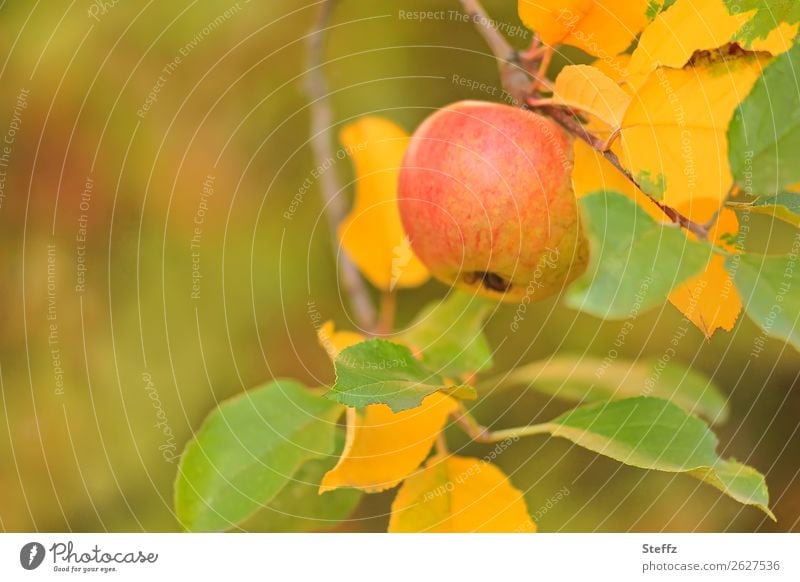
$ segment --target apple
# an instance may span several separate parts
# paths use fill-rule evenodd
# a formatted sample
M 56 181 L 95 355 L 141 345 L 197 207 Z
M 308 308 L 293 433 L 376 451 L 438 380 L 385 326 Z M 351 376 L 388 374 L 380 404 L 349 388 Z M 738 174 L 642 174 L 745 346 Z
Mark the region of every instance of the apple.
M 571 183 L 572 145 L 569 135 L 551 119 L 524 109 L 488 102 L 462 101 L 439 110 L 424 121 L 412 136 L 399 175 L 398 202 L 401 218 L 413 250 L 435 277 L 449 284 L 478 291 L 481 295 L 512 302 L 540 300 L 556 294 L 585 270 L 588 259 L 588 246 L 581 228 L 578 208 Z

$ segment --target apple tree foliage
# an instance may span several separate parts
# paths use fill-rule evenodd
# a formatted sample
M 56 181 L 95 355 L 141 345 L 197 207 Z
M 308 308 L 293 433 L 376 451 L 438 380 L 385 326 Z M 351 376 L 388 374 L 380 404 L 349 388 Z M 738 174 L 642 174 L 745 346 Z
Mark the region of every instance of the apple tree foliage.
M 626 465 L 692 477 L 772 517 L 765 477 L 754 468 L 722 455 L 712 427 L 729 417 L 725 394 L 704 375 L 673 362 L 656 374 L 654 361 L 614 361 L 598 376 L 601 361 L 561 354 L 490 377 L 493 348 L 482 331 L 494 305 L 472 294 L 451 290 L 444 299 L 424 308 L 409 326 L 384 339 L 323 325 L 317 332 L 337 377 L 332 386 L 313 389 L 283 378 L 246 392 L 213 410 L 184 450 L 175 486 L 175 509 L 182 526 L 189 531 L 306 531 L 331 529 L 348 517 L 363 495 L 396 488 L 389 531 L 536 531 L 523 495 L 493 463 L 449 453 L 444 445 L 444 427 L 458 425 L 477 441 L 510 444 L 520 437 L 559 438 Z M 562 305 L 605 319 L 628 319 L 635 303 L 637 313 L 671 304 L 708 336 L 732 329 L 743 315 L 751 319 L 767 334 L 800 349 L 800 252 L 769 256 L 747 252 L 741 223 L 754 212 L 800 227 L 800 48 L 795 42 L 800 18 L 796 3 L 779 0 L 593 0 L 571 10 L 554 0 L 519 0 L 519 16 L 545 46 L 574 45 L 597 59 L 592 65 L 566 66 L 549 86 L 546 105 L 567 111 L 605 145 L 599 149 L 575 139 L 573 181 L 591 251 L 589 269 L 562 294 Z M 398 170 L 409 135 L 389 119 L 370 117 L 351 122 L 339 136 L 354 159 L 357 177 L 355 206 L 339 230 L 341 246 L 371 284 L 385 295 L 425 283 L 429 274 L 408 246 L 395 203 Z M 573 409 L 547 421 L 518 428 L 491 431 L 479 426 L 469 414 L 470 402 L 500 384 L 522 386 L 561 399 Z

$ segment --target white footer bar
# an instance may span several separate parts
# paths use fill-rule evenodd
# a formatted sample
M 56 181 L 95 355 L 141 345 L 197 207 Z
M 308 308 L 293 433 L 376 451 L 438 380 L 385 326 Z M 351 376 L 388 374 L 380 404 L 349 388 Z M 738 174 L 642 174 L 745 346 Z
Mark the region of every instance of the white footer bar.
M 100 580 L 129 581 L 178 579 L 265 580 L 290 580 L 336 582 L 422 582 L 430 580 L 454 580 L 458 582 L 520 580 L 583 580 L 624 582 L 630 580 L 717 580 L 800 581 L 800 534 L 511 534 L 507 535 L 461 534 L 448 535 L 326 534 L 5 534 L 0 535 L 0 580 Z

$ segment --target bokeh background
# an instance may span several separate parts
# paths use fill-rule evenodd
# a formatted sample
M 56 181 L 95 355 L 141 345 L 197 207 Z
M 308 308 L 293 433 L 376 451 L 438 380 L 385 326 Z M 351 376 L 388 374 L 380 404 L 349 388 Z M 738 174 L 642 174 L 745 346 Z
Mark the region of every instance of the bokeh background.
M 317 341 L 307 302 L 342 328 L 352 326 L 343 301 L 308 139 L 309 111 L 303 85 L 306 69 L 305 40 L 320 4 L 293 0 L 246 1 L 0 0 L 0 134 L 12 141 L 0 206 L 0 531 L 172 531 L 179 528 L 172 511 L 172 488 L 178 453 L 216 402 L 275 377 L 295 377 L 315 387 L 332 381 L 332 367 Z M 799 354 L 770 339 L 757 359 L 750 356 L 759 331 L 744 320 L 732 333 L 719 333 L 710 343 L 694 328 L 680 341 L 676 359 L 710 375 L 730 398 L 733 418 L 719 430 L 721 451 L 766 473 L 778 524 L 689 478 L 630 469 L 555 439 L 536 438 L 519 442 L 496 460 L 521 490 L 542 531 L 800 531 Z M 341 1 L 328 36 L 325 68 L 336 127 L 365 114 L 386 115 L 411 131 L 431 110 L 460 99 L 498 99 L 452 81 L 455 75 L 497 87 L 496 65 L 470 23 L 450 15 L 461 7 L 457 0 Z M 514 335 L 508 332 L 515 308 L 499 307 L 488 326 L 499 370 L 559 352 L 605 356 L 622 326 L 572 312 L 555 299 L 538 304 Z M 475 414 L 496 427 L 524 424 L 559 413 L 562 406 L 536 394 L 513 390 L 478 402 Z M 619 354 L 632 358 L 661 356 L 686 322 L 668 305 L 638 318 Z M 384 531 L 392 492 L 366 497 L 343 530 Z M 485 6 L 521 48 L 529 41 L 512 0 L 486 0 Z M 443 285 L 434 282 L 401 294 L 399 320 L 405 323 L 426 302 L 445 293 Z M 754 216 L 765 236 L 754 243 L 785 251 L 789 245 L 784 228 Z M 450 446 L 478 456 L 489 452 L 452 430 Z M 404 18 L 401 11 L 444 10 L 445 19 L 422 21 Z M 589 60 L 577 50 L 559 53 L 554 66 Z M 348 160 L 332 167 L 347 185 L 354 179 Z M 546 506 L 562 490 L 569 495 Z M 298 199 L 290 220 L 283 216 Z

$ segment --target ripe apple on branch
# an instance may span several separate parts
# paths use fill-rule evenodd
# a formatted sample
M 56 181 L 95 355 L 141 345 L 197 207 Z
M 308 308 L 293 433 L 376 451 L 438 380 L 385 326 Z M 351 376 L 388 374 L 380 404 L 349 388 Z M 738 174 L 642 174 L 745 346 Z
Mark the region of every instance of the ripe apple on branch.
M 400 173 L 398 191 L 398 203 L 403 224 L 416 254 L 434 275 L 446 283 L 477 290 L 481 294 L 506 301 L 519 302 L 528 293 L 536 301 L 555 294 L 583 272 L 588 260 L 587 243 L 581 230 L 577 205 L 571 184 L 572 143 L 566 132 L 552 120 L 533 112 L 500 104 L 468 101 L 454 104 L 433 114 L 413 133 Z

